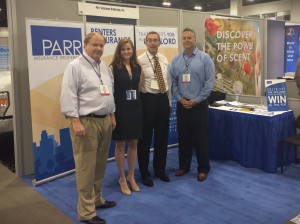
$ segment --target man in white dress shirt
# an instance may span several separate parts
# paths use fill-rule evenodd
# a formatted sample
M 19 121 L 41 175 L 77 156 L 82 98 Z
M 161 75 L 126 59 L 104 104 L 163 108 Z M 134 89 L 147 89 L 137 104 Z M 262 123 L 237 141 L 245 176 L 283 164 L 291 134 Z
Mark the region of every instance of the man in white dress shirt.
M 138 142 L 138 160 L 140 172 L 143 184 L 149 187 L 153 187 L 153 182 L 150 173 L 148 169 L 152 137 L 154 131 L 154 154 L 153 163 L 154 175 L 161 179 L 162 181 L 167 182 L 169 181 L 169 177 L 165 174 L 169 128 L 169 118 L 171 106 L 171 78 L 168 69 L 168 61 L 166 57 L 158 52 L 158 49 L 160 45 L 160 37 L 157 32 L 151 31 L 146 35 L 146 41 L 147 51 L 137 58 L 142 68 L 141 93 L 141 99 L 143 107 L 143 135 Z M 164 82 L 164 90 L 160 89 L 157 75 L 158 73 L 155 63 L 155 57 L 157 57 Z
M 113 93 L 113 77 L 111 71 L 107 65 L 100 60 L 103 53 L 105 42 L 105 37 L 98 33 L 89 33 L 84 40 L 84 53 L 76 59 L 69 63 L 65 70 L 62 83 L 61 99 L 61 107 L 62 113 L 70 120 L 70 134 L 72 143 L 76 172 L 76 178 L 78 194 L 78 220 L 90 224 L 104 224 L 107 222 L 96 215 L 96 208 L 107 208 L 114 207 L 116 202 L 104 200 L 101 191 L 111 138 L 112 132 L 116 124 L 114 116 L 115 108 Z

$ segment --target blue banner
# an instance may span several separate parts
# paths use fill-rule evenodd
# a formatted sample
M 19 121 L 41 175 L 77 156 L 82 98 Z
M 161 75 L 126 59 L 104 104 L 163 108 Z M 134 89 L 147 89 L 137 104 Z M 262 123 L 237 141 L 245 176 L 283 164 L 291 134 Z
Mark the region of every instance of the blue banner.
M 82 37 L 80 28 L 62 27 L 45 26 L 31 25 L 31 34 L 32 44 L 32 56 L 51 56 L 56 55 L 54 56 L 67 55 L 80 55 L 80 52 L 82 52 L 82 45 L 81 43 Z
M 299 46 L 299 31 L 300 27 L 298 26 L 286 26 L 285 37 L 285 73 L 291 72 L 295 72 L 296 70 L 297 59 L 298 59 L 300 49 Z

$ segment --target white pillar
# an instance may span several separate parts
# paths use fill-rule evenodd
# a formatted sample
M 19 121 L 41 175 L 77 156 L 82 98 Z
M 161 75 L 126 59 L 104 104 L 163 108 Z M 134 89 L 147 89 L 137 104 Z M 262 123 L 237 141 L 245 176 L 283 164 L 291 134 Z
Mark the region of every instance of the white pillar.
M 242 5 L 242 0 L 230 0 L 230 15 L 239 16 L 241 15 Z

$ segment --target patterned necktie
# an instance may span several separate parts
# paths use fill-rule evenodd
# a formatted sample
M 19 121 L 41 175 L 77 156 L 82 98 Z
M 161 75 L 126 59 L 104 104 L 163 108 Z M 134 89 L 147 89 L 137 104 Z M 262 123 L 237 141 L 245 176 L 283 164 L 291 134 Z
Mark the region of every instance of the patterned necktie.
M 164 79 L 162 73 L 161 67 L 159 62 L 158 57 L 154 56 L 154 61 L 155 73 L 157 77 L 158 85 L 160 93 L 165 93 L 166 91 L 166 89 Z

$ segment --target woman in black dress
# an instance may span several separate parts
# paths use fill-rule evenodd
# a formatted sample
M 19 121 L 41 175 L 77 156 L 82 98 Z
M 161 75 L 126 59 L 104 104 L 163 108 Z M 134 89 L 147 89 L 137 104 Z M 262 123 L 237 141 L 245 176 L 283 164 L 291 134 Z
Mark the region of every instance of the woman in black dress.
M 137 61 L 136 51 L 131 40 L 127 38 L 122 38 L 118 44 L 112 62 L 110 66 L 114 76 L 114 96 L 116 107 L 115 118 L 116 116 L 116 128 L 114 129 L 112 139 L 116 142 L 115 151 L 115 160 L 120 176 L 119 182 L 121 190 L 123 194 L 130 195 L 132 191 L 139 191 L 139 188 L 135 181 L 134 172 L 136 164 L 137 152 L 137 143 L 142 134 L 142 106 L 139 93 L 139 87 L 141 76 L 141 68 Z M 128 172 L 127 179 L 125 175 L 125 153 L 126 141 L 128 147 L 127 154 Z

